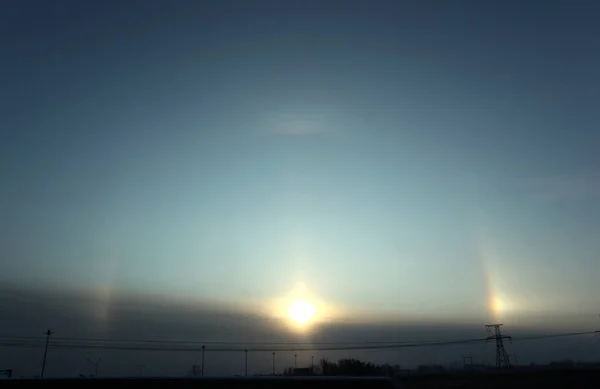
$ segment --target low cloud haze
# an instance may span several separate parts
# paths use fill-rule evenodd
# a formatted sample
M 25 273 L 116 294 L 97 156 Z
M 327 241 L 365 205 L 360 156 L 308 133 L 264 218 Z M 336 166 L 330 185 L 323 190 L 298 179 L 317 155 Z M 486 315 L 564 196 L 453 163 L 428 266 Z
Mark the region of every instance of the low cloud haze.
M 482 323 L 405 322 L 380 324 L 372 323 L 325 323 L 305 333 L 294 332 L 287 321 L 245 311 L 241 307 L 221 306 L 188 300 L 162 297 L 150 294 L 115 292 L 110 299 L 101 299 L 91 291 L 42 287 L 19 287 L 5 283 L 1 289 L 0 309 L 2 313 L 0 332 L 4 346 L 0 350 L 0 367 L 14 369 L 16 376 L 29 376 L 39 374 L 43 353 L 43 333 L 48 327 L 54 331 L 48 355 L 46 376 L 70 376 L 93 373 L 93 366 L 85 360 L 101 358 L 100 375 L 182 375 L 201 362 L 201 344 L 207 345 L 205 368 L 207 375 L 244 374 L 244 353 L 240 351 L 215 351 L 224 348 L 249 349 L 249 373 L 272 373 L 272 357 L 270 349 L 276 350 L 276 372 L 293 365 L 297 353 L 299 366 L 309 365 L 312 355 L 316 362 L 322 358 L 333 360 L 345 357 L 353 357 L 380 363 L 398 364 L 405 367 L 436 363 L 447 365 L 456 364 L 466 355 L 472 356 L 476 363 L 494 363 L 494 341 L 474 345 L 434 346 L 401 349 L 285 351 L 289 349 L 347 347 L 349 343 L 441 341 L 481 338 L 487 336 Z M 596 337 L 522 341 L 507 344 L 510 353 L 518 353 L 519 362 L 543 362 L 570 357 L 590 358 L 598 345 Z M 72 342 L 78 339 L 109 339 L 117 341 L 182 341 L 199 343 L 185 345 L 194 351 L 136 350 L 112 350 L 102 348 L 106 343 L 99 342 L 100 348 L 66 349 L 52 346 L 53 340 L 57 345 Z M 541 328 L 509 326 L 504 330 L 514 336 L 533 336 L 548 333 Z M 13 337 L 38 337 L 35 347 L 7 347 L 6 342 L 24 344 Z M 150 347 L 182 347 L 177 343 L 126 343 Z M 282 342 L 276 345 L 264 345 L 259 342 Z

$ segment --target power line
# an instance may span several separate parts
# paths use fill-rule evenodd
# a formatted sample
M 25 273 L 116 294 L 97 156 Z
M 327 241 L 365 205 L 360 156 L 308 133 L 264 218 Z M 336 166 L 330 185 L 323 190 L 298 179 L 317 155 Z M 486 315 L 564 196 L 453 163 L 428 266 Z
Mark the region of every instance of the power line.
M 60 341 L 75 341 L 96 342 L 100 343 L 107 342 L 138 343 L 156 343 L 179 344 L 191 344 L 204 345 L 208 344 L 219 345 L 235 344 L 236 345 L 242 344 L 249 345 L 253 344 L 260 345 L 339 345 L 388 344 L 392 343 L 396 344 L 411 343 L 414 341 L 332 341 L 327 342 L 323 341 L 316 342 L 302 341 L 304 342 L 282 341 L 278 342 L 266 341 L 196 341 L 174 340 L 153 340 L 131 339 L 86 338 L 66 337 L 53 337 L 53 340 Z M 0 336 L 0 340 L 5 339 L 10 340 L 14 339 L 27 340 L 44 340 L 46 337 L 22 336 Z M 438 342 L 443 340 L 430 340 L 425 342 Z
M 246 350 L 254 352 L 281 351 L 330 351 L 353 350 L 365 350 L 388 349 L 411 347 L 440 346 L 454 344 L 461 344 L 477 342 L 485 342 L 485 339 L 473 339 L 475 340 L 451 341 L 447 342 L 431 343 L 397 344 L 373 346 L 351 346 L 329 347 L 301 347 L 279 348 L 267 347 L 245 348 L 233 347 L 205 348 L 206 351 L 215 352 L 241 352 Z M 177 347 L 161 346 L 159 347 L 135 345 L 85 344 L 84 343 L 76 344 L 61 343 L 53 342 L 52 348 L 71 349 L 100 349 L 123 350 L 169 351 L 183 351 L 198 352 L 203 350 L 198 347 Z M 40 344 L 32 343 L 0 342 L 0 346 L 13 347 L 40 347 Z
M 596 334 L 600 334 L 600 330 L 595 330 L 593 331 L 575 332 L 565 333 L 551 334 L 534 336 L 522 337 L 512 337 L 512 341 L 533 340 L 561 337 L 578 336 L 583 335 Z
M 489 338 L 470 339 L 442 341 L 401 342 L 390 342 L 386 344 L 364 344 L 355 343 L 349 346 L 344 342 L 336 343 L 332 342 L 328 345 L 314 347 L 311 343 L 287 343 L 290 347 L 270 347 L 270 343 L 264 343 L 264 347 L 205 347 L 206 352 L 243 352 L 247 350 L 252 352 L 295 351 L 299 352 L 306 351 L 333 351 L 356 350 L 374 350 L 440 346 L 485 343 Z M 121 344 L 107 339 L 103 343 L 99 344 L 74 338 L 68 342 L 53 338 L 52 347 L 64 349 L 101 349 L 143 351 L 179 351 L 200 352 L 203 348 L 196 346 L 186 347 L 180 344 L 175 343 L 171 345 L 165 342 L 167 344 Z M 532 336 L 517 338 L 513 338 L 513 341 L 537 340 L 561 337 L 577 336 L 600 333 L 600 331 L 588 331 L 586 332 L 578 332 Z M 43 342 L 31 342 L 20 340 L 8 341 L 0 339 L 0 346 L 11 347 L 43 347 Z M 301 344 L 305 347 L 294 347 Z M 232 342 L 227 344 L 237 344 Z

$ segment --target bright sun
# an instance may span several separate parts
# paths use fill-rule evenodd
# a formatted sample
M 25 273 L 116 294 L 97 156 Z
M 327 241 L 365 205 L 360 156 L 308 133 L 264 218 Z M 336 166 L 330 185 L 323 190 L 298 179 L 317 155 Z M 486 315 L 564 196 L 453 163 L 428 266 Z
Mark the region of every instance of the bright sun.
M 288 314 L 292 319 L 298 323 L 305 323 L 313 317 L 315 313 L 315 307 L 310 303 L 303 300 L 299 300 L 294 302 L 289 306 L 288 310 Z

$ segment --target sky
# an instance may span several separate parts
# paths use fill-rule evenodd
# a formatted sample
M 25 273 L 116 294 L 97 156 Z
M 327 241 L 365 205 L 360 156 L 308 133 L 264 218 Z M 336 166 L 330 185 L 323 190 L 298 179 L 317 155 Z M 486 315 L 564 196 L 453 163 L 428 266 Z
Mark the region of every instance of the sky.
M 600 253 L 600 161 L 596 154 L 600 146 L 600 25 L 600 6 L 593 1 L 529 3 L 513 1 L 156 1 L 9 1 L 3 2 L 0 23 L 0 247 L 2 286 L 20 293 L 89 293 L 98 297 L 85 304 L 100 320 L 109 321 L 113 294 L 160 296 L 174 302 L 191 301 L 271 320 L 285 320 L 289 302 L 303 298 L 316 307 L 314 323 L 450 323 L 481 326 L 496 322 L 544 330 L 595 329 L 598 324 Z M 41 323 L 50 319 L 33 306 L 30 313 Z M 111 333 L 89 329 L 100 337 Z

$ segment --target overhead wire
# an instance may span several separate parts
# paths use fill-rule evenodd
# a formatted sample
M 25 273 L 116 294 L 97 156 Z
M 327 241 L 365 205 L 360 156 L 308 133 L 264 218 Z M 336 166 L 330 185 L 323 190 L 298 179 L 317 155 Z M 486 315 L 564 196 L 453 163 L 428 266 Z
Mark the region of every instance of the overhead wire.
M 203 351 L 218 352 L 238 352 L 247 351 L 251 352 L 320 351 L 373 350 L 411 348 L 475 344 L 488 342 L 490 338 L 481 338 L 441 341 L 393 342 L 384 343 L 350 342 L 322 342 L 321 344 L 308 342 L 280 342 L 268 343 L 254 342 L 255 347 L 242 347 L 252 343 L 244 342 L 203 342 L 163 341 L 135 341 L 83 338 L 53 338 L 50 342 L 51 348 L 70 349 L 103 349 L 141 351 L 176 351 L 199 352 Z M 0 336 L 0 346 L 7 347 L 43 347 L 43 337 L 22 337 Z M 512 337 L 513 341 L 539 340 L 552 338 L 598 334 L 600 331 L 586 331 L 584 332 L 576 332 L 520 337 Z M 206 347 L 205 344 L 224 345 L 216 347 Z M 205 347 L 198 347 L 201 343 Z

